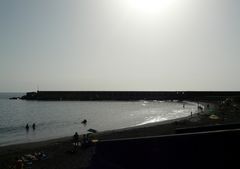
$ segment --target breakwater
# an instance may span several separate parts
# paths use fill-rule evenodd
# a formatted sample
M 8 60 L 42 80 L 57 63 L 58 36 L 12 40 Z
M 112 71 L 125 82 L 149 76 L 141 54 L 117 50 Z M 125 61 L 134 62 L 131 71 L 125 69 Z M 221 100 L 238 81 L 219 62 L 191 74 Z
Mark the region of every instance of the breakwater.
M 29 92 L 25 94 L 27 95 L 22 96 L 21 99 L 28 100 L 72 100 L 89 101 L 110 100 L 108 101 L 115 100 L 120 100 L 124 101 L 135 100 L 197 100 L 198 99 L 211 101 L 212 100 L 223 100 L 227 98 L 228 97 L 238 97 L 240 96 L 240 92 L 238 91 L 234 92 L 214 91 L 39 91 L 35 92 Z

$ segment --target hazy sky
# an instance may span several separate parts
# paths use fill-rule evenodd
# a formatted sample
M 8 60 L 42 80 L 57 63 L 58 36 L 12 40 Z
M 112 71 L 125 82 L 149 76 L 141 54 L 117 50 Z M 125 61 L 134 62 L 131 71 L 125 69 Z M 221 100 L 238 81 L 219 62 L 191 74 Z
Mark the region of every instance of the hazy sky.
M 0 0 L 0 92 L 29 91 L 37 90 L 37 84 L 40 90 L 240 90 L 240 0 L 235 0 Z

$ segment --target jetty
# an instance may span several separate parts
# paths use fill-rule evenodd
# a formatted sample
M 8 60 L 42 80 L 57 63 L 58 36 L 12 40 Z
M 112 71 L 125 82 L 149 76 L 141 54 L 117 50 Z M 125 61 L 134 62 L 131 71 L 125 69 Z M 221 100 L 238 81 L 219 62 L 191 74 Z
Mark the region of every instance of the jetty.
M 186 100 L 190 100 L 197 101 L 198 99 L 210 101 L 220 100 L 224 100 L 228 97 L 240 97 L 240 91 L 207 91 L 39 91 L 35 92 L 29 92 L 25 95 L 20 98 L 26 100 L 63 100 L 96 101 L 112 101 L 117 100 L 121 101 L 148 100 L 180 100 L 178 101 Z

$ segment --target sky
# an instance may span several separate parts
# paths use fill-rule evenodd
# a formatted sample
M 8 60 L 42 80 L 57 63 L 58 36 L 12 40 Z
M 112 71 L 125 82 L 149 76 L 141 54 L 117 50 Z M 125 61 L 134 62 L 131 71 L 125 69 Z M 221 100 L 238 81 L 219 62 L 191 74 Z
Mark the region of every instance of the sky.
M 99 90 L 108 91 L 125 90 L 144 91 L 211 90 L 216 91 L 220 90 L 235 91 L 240 89 L 240 0 L 234 0 L 111 0 L 0 0 L 0 92 L 24 92 L 40 90 Z

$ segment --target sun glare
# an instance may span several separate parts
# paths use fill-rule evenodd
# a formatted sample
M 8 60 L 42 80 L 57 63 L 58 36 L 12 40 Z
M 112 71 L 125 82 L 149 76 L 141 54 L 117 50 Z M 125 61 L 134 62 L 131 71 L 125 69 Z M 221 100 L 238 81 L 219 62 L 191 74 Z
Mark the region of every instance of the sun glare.
M 164 12 L 168 11 L 173 7 L 177 0 L 128 0 L 125 2 L 129 3 L 127 5 L 133 10 L 135 10 L 135 12 L 139 12 L 143 14 L 160 14 Z

